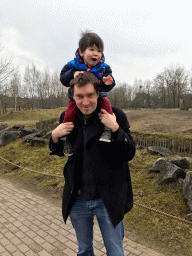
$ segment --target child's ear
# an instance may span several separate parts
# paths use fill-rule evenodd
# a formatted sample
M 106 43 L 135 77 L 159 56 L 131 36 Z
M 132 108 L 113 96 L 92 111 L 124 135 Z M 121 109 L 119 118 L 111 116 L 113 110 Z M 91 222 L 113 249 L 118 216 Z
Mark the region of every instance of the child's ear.
M 83 54 L 79 48 L 79 53 L 82 58 L 83 56 Z

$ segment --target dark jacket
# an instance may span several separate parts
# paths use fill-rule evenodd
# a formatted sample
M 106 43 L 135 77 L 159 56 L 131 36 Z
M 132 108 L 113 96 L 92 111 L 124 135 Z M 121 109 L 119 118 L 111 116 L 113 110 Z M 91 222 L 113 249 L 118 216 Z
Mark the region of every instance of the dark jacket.
M 112 142 L 110 143 L 100 142 L 99 139 L 104 129 L 98 117 L 99 108 L 97 109 L 87 121 L 87 125 L 89 126 L 89 133 L 86 142 L 86 146 L 89 151 L 89 154 L 92 158 L 92 166 L 96 179 L 97 186 L 100 197 L 102 198 L 114 228 L 124 218 L 124 214 L 131 210 L 133 206 L 133 197 L 130 173 L 128 163 L 134 157 L 135 151 L 135 144 L 130 134 L 128 121 L 124 112 L 117 108 L 113 107 L 113 113 L 115 113 L 120 129 L 115 133 L 115 137 L 112 132 Z M 73 147 L 74 153 L 68 160 L 64 168 L 64 175 L 65 181 L 63 193 L 62 212 L 65 223 L 75 200 L 77 196 L 77 192 L 80 187 L 80 183 L 82 171 L 82 161 L 83 157 L 82 153 L 83 141 L 83 130 L 81 121 L 77 114 L 74 124 L 74 129 L 68 137 Z M 61 156 L 63 155 L 63 146 L 61 141 L 55 144 L 54 144 L 51 138 L 50 143 L 50 148 L 53 154 Z M 61 114 L 60 122 L 62 123 L 64 113 Z
M 109 74 L 112 78 L 112 71 L 109 65 L 105 63 L 105 59 L 104 54 L 102 57 L 100 62 L 95 66 L 90 69 L 83 62 L 83 58 L 79 55 L 79 51 L 77 49 L 75 58 L 71 61 L 66 64 L 61 71 L 60 76 L 60 80 L 63 85 L 67 87 L 70 87 L 70 82 L 74 77 L 74 73 L 77 71 L 85 71 L 89 70 L 89 72 L 93 73 L 98 79 L 100 85 L 99 90 L 99 95 L 100 97 L 107 96 L 106 92 L 109 92 L 115 85 L 115 81 L 113 77 L 113 83 L 109 86 L 105 84 L 102 80 L 102 78 L 108 76 Z M 68 96 L 71 100 L 73 98 L 71 92 L 70 88 L 69 88 L 68 92 Z

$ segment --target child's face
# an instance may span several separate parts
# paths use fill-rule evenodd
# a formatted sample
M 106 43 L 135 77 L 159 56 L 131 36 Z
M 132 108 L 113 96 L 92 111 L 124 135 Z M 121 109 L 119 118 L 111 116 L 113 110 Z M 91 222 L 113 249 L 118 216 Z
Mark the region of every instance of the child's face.
M 95 45 L 91 46 L 90 46 L 83 52 L 80 51 L 80 56 L 83 57 L 84 61 L 85 64 L 88 65 L 94 66 L 98 64 L 102 56 L 102 51 Z

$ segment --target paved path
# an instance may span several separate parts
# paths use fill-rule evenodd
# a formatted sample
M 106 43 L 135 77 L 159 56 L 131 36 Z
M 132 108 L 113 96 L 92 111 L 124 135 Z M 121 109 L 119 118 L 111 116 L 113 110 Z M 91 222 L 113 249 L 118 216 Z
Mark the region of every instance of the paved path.
M 69 220 L 65 226 L 61 214 L 61 209 L 52 204 L 45 199 L 23 189 L 18 188 L 6 180 L 0 178 L 0 256 L 58 256 L 73 256 L 77 255 L 78 245 L 77 247 L 75 233 Z M 143 256 L 163 256 L 150 249 L 135 243 L 128 239 L 124 239 L 124 246 L 125 256 L 129 255 L 130 256 L 136 255 Z M 94 248 L 96 256 L 106 255 L 106 254 L 99 228 L 95 224 L 94 231 Z

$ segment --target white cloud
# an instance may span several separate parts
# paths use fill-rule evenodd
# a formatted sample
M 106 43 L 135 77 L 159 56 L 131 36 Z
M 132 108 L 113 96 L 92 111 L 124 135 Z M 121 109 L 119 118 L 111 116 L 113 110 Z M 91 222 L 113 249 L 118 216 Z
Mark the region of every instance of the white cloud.
M 7 57 L 12 59 L 12 61 L 15 66 L 19 65 L 22 69 L 23 72 L 28 63 L 32 63 L 32 62 L 39 68 L 44 68 L 46 64 L 45 62 L 36 55 L 33 49 L 34 48 L 30 48 L 24 49 L 25 41 L 27 45 L 28 40 L 21 34 L 19 30 L 14 27 L 5 27 L 1 29 L 1 40 L 3 48 L 2 55 L 5 59 Z
M 192 58 L 192 48 L 191 50 L 192 39 L 190 35 L 190 26 L 192 19 L 190 12 L 189 0 L 185 0 L 176 2 L 172 0 L 163 0 L 159 2 L 150 0 L 137 0 L 127 3 L 123 0 L 109 2 L 101 0 L 95 2 L 91 2 L 87 0 L 43 0 L 35 2 L 31 0 L 26 1 L 22 0 L 2 0 L 0 3 L 0 10 L 3 10 L 0 16 L 0 31 L 1 35 L 0 40 L 4 48 L 4 56 L 11 55 L 15 65 L 19 65 L 23 70 L 28 63 L 33 62 L 37 67 L 41 69 L 47 66 L 51 69 L 56 69 L 61 70 L 64 64 L 73 59 L 78 45 L 80 30 L 90 29 L 100 35 L 104 41 L 106 62 L 112 67 L 114 76 L 117 81 L 132 83 L 135 78 L 142 79 L 153 79 L 156 74 L 171 64 L 178 64 L 183 65 L 187 68 L 191 68 Z

